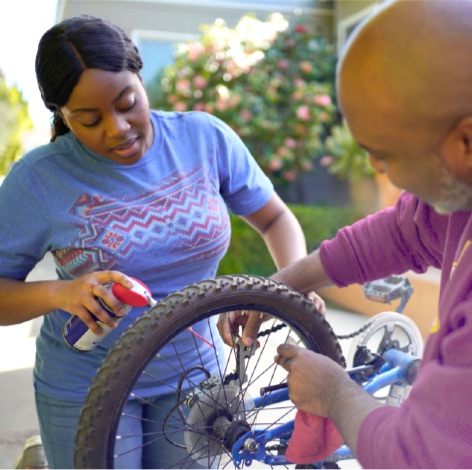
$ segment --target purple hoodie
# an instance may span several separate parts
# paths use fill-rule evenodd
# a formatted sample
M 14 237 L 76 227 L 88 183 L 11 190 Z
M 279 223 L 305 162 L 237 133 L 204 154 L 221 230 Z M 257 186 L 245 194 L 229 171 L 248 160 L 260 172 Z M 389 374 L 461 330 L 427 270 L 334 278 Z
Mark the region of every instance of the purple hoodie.
M 411 270 L 421 273 L 431 266 L 441 269 L 441 285 L 437 320 L 427 340 L 418 377 L 408 397 L 398 408 L 386 406 L 372 411 L 361 425 L 357 450 L 358 461 L 365 468 L 472 468 L 472 212 L 457 212 L 447 216 L 440 216 L 429 206 L 410 194 L 404 192 L 395 206 L 382 211 L 341 230 L 335 238 L 322 244 L 320 254 L 322 262 L 328 274 L 336 285 L 343 286 L 353 283 L 362 283 Z

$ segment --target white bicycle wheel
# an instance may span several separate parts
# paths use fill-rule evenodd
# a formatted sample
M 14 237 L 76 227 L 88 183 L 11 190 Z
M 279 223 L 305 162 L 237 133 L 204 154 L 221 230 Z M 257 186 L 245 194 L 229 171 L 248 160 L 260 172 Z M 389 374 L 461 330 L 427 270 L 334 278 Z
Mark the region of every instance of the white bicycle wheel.
M 353 367 L 355 355 L 359 347 L 365 346 L 372 352 L 380 355 L 388 349 L 398 349 L 420 358 L 423 352 L 423 340 L 420 332 L 417 326 L 412 319 L 400 313 L 387 311 L 377 314 L 370 319 L 368 328 L 362 333 L 353 339 L 348 353 L 347 360 L 348 367 Z
M 408 317 L 397 312 L 383 312 L 372 317 L 367 328 L 353 340 L 350 347 L 347 360 L 348 366 L 353 367 L 360 364 L 355 364 L 356 354 L 360 347 L 365 347 L 372 353 L 381 355 L 386 351 L 390 349 L 396 349 L 410 354 L 416 357 L 421 358 L 423 351 L 423 340 L 420 332 L 416 324 Z M 376 398 L 383 401 L 387 404 L 398 406 L 408 395 L 411 385 L 393 384 L 391 386 L 385 387 L 374 394 Z

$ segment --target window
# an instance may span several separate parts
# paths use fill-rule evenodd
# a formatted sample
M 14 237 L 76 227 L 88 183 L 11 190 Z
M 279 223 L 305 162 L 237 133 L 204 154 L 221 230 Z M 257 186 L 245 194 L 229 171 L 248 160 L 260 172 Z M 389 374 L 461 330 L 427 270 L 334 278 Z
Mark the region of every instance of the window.
M 162 68 L 172 62 L 175 45 L 188 40 L 198 38 L 194 35 L 177 33 L 151 31 L 135 30 L 132 35 L 132 40 L 137 46 L 144 64 L 141 74 L 145 85 L 148 84 Z

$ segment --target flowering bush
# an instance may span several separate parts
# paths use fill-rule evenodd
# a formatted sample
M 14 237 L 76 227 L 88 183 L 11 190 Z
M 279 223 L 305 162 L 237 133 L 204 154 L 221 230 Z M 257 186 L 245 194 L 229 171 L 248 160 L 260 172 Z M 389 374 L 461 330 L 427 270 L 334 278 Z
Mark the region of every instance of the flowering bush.
M 328 172 L 341 178 L 353 181 L 359 181 L 365 177 L 374 175 L 375 171 L 369 162 L 367 152 L 356 143 L 344 119 L 341 124 L 333 126 L 331 130 L 331 135 L 326 139 L 325 144 L 327 152 L 320 160 L 320 165 L 327 168 Z
M 152 107 L 176 111 L 199 110 L 216 115 L 226 122 L 238 133 L 266 173 L 277 183 L 294 181 L 299 171 L 312 171 L 314 158 L 323 156 L 323 141 L 336 115 L 336 108 L 334 104 L 334 74 L 336 59 L 333 46 L 316 34 L 301 21 L 292 27 L 281 14 L 272 14 L 265 23 L 249 15 L 243 17 L 234 29 L 230 28 L 221 20 L 202 27 L 202 34 L 198 41 L 191 41 L 180 44 L 176 50 L 174 63 L 163 70 L 157 78 L 154 86 L 148 86 Z

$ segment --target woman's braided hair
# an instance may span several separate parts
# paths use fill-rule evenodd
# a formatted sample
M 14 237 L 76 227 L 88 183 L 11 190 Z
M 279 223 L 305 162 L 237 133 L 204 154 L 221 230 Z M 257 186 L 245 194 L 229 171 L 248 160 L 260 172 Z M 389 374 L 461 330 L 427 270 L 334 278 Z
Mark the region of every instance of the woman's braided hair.
M 87 15 L 81 15 L 64 20 L 51 28 L 43 35 L 39 43 L 36 58 L 35 67 L 37 80 L 42 99 L 48 109 L 53 112 L 51 141 L 55 140 L 58 136 L 66 134 L 69 130 L 61 116 L 60 110 L 67 102 L 82 73 L 86 70 L 92 68 L 115 72 L 129 70 L 139 75 L 143 65 L 138 49 L 122 29 L 107 21 L 99 18 Z

